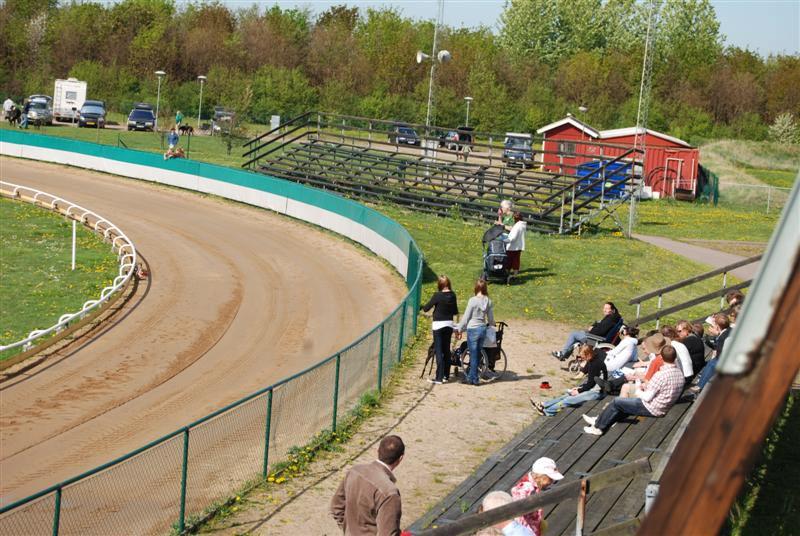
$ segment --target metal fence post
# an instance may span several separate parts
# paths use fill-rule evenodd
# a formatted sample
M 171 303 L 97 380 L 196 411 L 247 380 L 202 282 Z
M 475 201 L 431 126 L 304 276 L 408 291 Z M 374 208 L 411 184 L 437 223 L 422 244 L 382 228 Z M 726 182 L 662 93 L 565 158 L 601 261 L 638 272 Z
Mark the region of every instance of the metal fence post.
M 181 483 L 180 502 L 179 525 L 179 533 L 183 533 L 185 529 L 185 517 L 186 495 L 187 483 L 188 461 L 189 437 L 189 429 L 188 427 L 184 429 L 184 440 L 183 457 Z
M 400 325 L 398 347 L 398 352 L 397 359 L 398 363 L 402 360 L 402 353 L 404 337 L 406 314 L 407 303 L 408 302 L 404 301 L 402 307 L 401 321 Z
M 768 191 L 767 204 L 767 211 L 766 209 L 767 215 L 770 211 L 771 197 L 771 192 L 772 188 L 773 187 L 769 186 L 767 187 Z
M 380 325 L 380 344 L 378 360 L 378 372 L 377 385 L 379 394 L 382 390 L 383 363 L 384 359 L 384 332 L 385 322 Z
M 268 475 L 269 449 L 270 445 L 271 419 L 273 396 L 273 390 L 269 389 L 267 396 L 267 404 L 265 424 L 265 442 L 262 474 L 265 479 Z
M 52 531 L 52 535 L 55 536 L 59 535 L 60 517 L 61 504 L 62 492 L 62 488 L 58 487 L 56 490 L 55 498 L 54 513 Z
M 340 369 L 341 354 L 336 355 L 335 377 L 335 381 L 333 401 L 332 424 L 332 431 L 335 432 L 336 430 L 337 420 L 338 400 Z

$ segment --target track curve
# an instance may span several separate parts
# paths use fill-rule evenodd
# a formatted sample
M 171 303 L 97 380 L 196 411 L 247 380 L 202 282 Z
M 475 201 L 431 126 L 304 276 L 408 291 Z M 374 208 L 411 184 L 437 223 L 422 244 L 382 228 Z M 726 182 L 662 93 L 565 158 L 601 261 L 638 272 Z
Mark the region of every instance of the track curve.
M 321 360 L 368 330 L 395 308 L 406 291 L 399 277 L 385 265 L 349 244 L 312 227 L 265 211 L 174 189 L 66 167 L 2 157 L 0 178 L 61 195 L 114 220 L 148 259 L 151 271 L 147 299 L 133 300 L 136 307 L 118 314 L 126 318 L 66 349 L 64 355 L 0 385 L 0 503 L 6 504 L 119 456 L 243 396 Z

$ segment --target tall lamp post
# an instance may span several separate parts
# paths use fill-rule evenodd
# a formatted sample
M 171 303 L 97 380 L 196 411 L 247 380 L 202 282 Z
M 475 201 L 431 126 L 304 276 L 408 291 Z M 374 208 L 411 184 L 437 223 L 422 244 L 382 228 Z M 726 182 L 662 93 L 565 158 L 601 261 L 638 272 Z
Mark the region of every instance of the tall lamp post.
M 416 52 L 416 62 L 419 64 L 428 59 L 431 59 L 431 64 L 428 96 L 426 118 L 426 127 L 430 127 L 433 96 L 433 92 L 436 62 L 445 63 L 451 60 L 451 54 L 446 50 L 437 51 L 439 28 L 442 22 L 444 7 L 444 0 L 438 0 L 438 7 L 437 18 L 434 29 L 434 35 L 431 55 L 428 55 L 421 51 Z
M 162 79 L 166 74 L 163 70 L 154 71 L 158 78 L 157 101 L 155 119 L 155 128 L 157 132 L 159 125 L 159 117 L 160 95 L 160 90 Z
M 197 124 L 198 132 L 200 129 L 201 116 L 202 106 L 202 101 L 203 87 L 204 83 L 208 78 L 204 75 L 200 75 L 196 78 L 200 81 L 200 93 L 198 113 L 198 120 Z
M 472 96 L 467 96 L 463 98 L 466 102 L 466 110 L 465 127 L 469 127 L 469 119 L 470 105 L 473 100 Z

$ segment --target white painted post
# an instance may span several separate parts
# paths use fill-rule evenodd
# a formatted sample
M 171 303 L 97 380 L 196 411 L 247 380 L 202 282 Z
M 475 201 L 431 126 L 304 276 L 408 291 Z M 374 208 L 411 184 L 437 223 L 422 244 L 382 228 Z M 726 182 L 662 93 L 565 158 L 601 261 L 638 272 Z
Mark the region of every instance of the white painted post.
M 72 220 L 72 247 L 71 266 L 71 270 L 74 271 L 76 266 L 76 234 L 77 224 L 76 220 Z

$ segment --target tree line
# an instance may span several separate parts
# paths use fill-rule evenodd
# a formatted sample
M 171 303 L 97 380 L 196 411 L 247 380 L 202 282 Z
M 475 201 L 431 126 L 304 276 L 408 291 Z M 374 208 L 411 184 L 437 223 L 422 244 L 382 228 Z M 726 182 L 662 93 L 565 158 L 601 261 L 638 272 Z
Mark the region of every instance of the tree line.
M 246 120 L 267 124 L 272 114 L 287 118 L 312 110 L 424 123 L 427 100 L 429 65 L 415 63 L 416 50 L 431 52 L 434 22 L 410 19 L 394 8 L 365 9 L 337 5 L 313 18 L 308 10 L 252 7 L 234 10 L 213 1 L 179 7 L 171 0 L 125 0 L 110 4 L 48 0 L 8 0 L 0 6 L 0 92 L 17 98 L 34 93 L 52 93 L 54 79 L 72 76 L 89 83 L 89 98 L 105 99 L 112 110 L 127 111 L 135 101 L 156 101 L 157 70 L 167 71 L 161 90 L 161 108 L 167 112 L 196 113 L 199 98 L 198 75 L 207 75 L 203 100 L 206 111 L 218 104 L 234 109 Z M 465 96 L 471 96 L 470 125 L 484 131 L 532 131 L 571 112 L 599 129 L 634 126 L 648 16 L 647 4 L 633 0 L 509 0 L 496 29 L 440 28 L 439 47 L 451 51 L 452 61 L 437 68 L 433 124 L 454 126 L 464 123 Z M 708 137 L 764 138 L 778 115 L 800 113 L 800 55 L 762 56 L 749 50 L 726 46 L 712 5 L 706 0 L 661 0 L 658 4 L 649 126 L 695 142 Z M 589 110 L 578 115 L 579 105 Z

